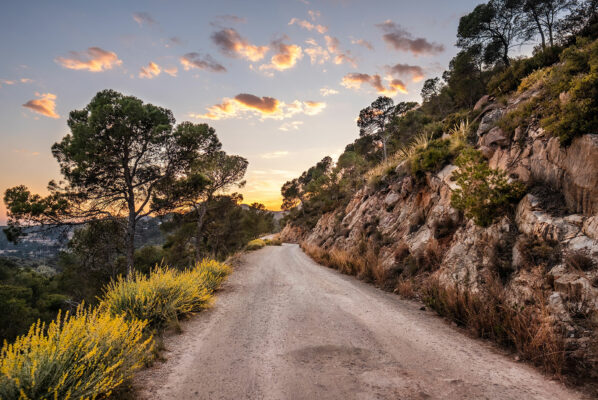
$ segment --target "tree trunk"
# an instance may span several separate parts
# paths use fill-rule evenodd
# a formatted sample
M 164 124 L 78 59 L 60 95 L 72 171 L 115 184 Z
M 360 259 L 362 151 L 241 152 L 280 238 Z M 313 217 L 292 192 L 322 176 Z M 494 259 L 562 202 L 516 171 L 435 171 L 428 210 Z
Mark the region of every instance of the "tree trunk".
M 533 16 L 535 23 L 536 21 L 537 28 L 541 36 L 541 41 L 542 49 L 544 50 L 546 47 L 545 37 L 543 29 L 541 24 L 539 18 L 535 12 L 533 12 Z
M 129 213 L 126 236 L 126 247 L 127 269 L 127 274 L 129 277 L 132 273 L 134 268 L 135 238 L 135 233 L 136 225 L 135 212 L 133 208 L 133 211 Z
M 204 220 L 207 209 L 207 201 L 200 204 L 199 209 L 196 208 L 197 213 L 196 232 L 195 254 L 195 258 L 196 262 L 201 261 L 201 239 L 202 237 Z
M 386 141 L 387 140 L 383 139 L 383 150 L 384 162 L 388 161 L 387 160 L 387 150 Z
M 507 67 L 510 66 L 510 62 L 508 56 L 508 46 L 505 42 L 504 48 L 503 59 L 503 61 Z
M 553 28 L 552 24 L 548 24 L 549 40 L 551 48 L 552 47 L 554 46 L 553 32 Z

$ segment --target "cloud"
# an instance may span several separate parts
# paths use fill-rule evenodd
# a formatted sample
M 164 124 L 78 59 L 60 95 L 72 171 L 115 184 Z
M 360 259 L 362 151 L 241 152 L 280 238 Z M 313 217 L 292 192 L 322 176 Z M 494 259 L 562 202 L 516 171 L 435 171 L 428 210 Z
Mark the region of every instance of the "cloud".
M 2 85 L 14 85 L 18 83 L 24 83 L 24 84 L 33 82 L 33 80 L 28 78 L 21 78 L 17 80 L 12 80 L 0 79 L 0 87 L 2 87 Z
M 37 99 L 30 100 L 24 104 L 22 106 L 31 110 L 37 113 L 45 116 L 51 118 L 55 118 L 55 119 L 60 117 L 55 111 L 55 103 L 56 95 L 49 93 L 45 93 L 41 94 L 36 92 L 35 95 L 39 98 Z
M 290 153 L 287 151 L 275 151 L 273 152 L 261 154 L 261 158 L 266 159 L 270 159 L 281 158 L 286 156 Z
M 391 21 L 389 19 L 383 23 L 375 25 L 384 31 L 383 39 L 387 44 L 396 50 L 403 51 L 409 51 L 416 55 L 433 55 L 444 51 L 444 46 L 441 44 L 430 42 L 424 38 L 415 38 L 408 32 L 398 25 Z
M 289 25 L 295 25 L 295 24 L 301 27 L 310 31 L 314 30 L 321 34 L 323 34 L 327 32 L 328 31 L 328 27 L 318 24 L 316 25 L 306 20 L 302 20 L 297 18 L 292 18 L 288 24 Z
M 196 52 L 192 52 L 184 55 L 179 59 L 181 64 L 183 65 L 183 69 L 187 71 L 194 68 L 211 71 L 212 72 L 226 72 L 226 68 L 222 65 L 216 61 L 209 55 L 203 56 Z
M 171 37 L 165 40 L 165 47 L 167 48 L 175 46 L 182 45 L 183 44 L 183 40 L 179 37 L 176 36 L 172 37 Z
M 386 70 L 392 75 L 405 76 L 405 75 L 410 76 L 413 82 L 417 82 L 421 81 L 424 77 L 424 71 L 422 67 L 415 65 L 411 65 L 399 63 L 393 66 L 386 66 Z
M 56 57 L 55 62 L 68 69 L 79 70 L 87 70 L 93 72 L 99 72 L 112 69 L 115 66 L 120 66 L 123 62 L 117 57 L 116 53 L 104 50 L 98 47 L 91 47 L 86 50 L 78 52 L 72 50 L 67 57 Z
M 328 51 L 334 56 L 334 63 L 338 65 L 346 62 L 346 63 L 350 64 L 354 67 L 356 67 L 356 60 L 351 56 L 350 51 L 342 51 L 340 48 L 340 42 L 338 38 L 330 36 L 325 36 L 326 43 Z
M 321 95 L 326 97 L 327 96 L 334 95 L 339 93 L 337 90 L 326 87 L 320 89 L 320 93 Z
M 373 75 L 362 73 L 349 73 L 342 78 L 341 85 L 350 89 L 360 89 L 362 84 L 368 84 L 375 89 L 377 93 L 382 95 L 393 96 L 399 92 L 407 94 L 406 85 L 400 79 L 386 78 L 385 80 L 389 81 L 388 88 L 384 86 L 381 76 L 377 74 Z
M 12 149 L 13 153 L 24 154 L 24 155 L 33 156 L 38 156 L 40 153 L 36 151 L 31 151 L 23 149 Z
M 322 102 L 308 101 L 304 101 L 306 102 L 303 102 L 304 107 L 304 111 L 303 112 L 307 115 L 316 115 L 320 113 L 326 107 L 326 103 Z
M 371 42 L 368 41 L 363 39 L 355 39 L 357 40 L 352 40 L 351 43 L 357 45 L 364 47 L 370 50 L 374 50 L 374 47 Z
M 308 13 L 312 21 L 314 21 L 321 16 L 320 11 L 312 10 L 308 10 Z
M 261 119 L 275 119 L 280 120 L 290 118 L 298 114 L 311 115 L 315 115 L 321 112 L 326 106 L 324 102 L 306 101 L 302 101 L 296 100 L 288 104 L 272 97 L 260 97 L 250 94 L 242 93 L 232 98 L 224 98 L 221 103 L 208 107 L 206 113 L 202 114 L 190 114 L 192 118 L 217 120 L 235 118 L 241 118 L 247 116 L 257 116 Z
M 312 65 L 317 64 L 323 64 L 330 60 L 330 55 L 328 51 L 317 43 L 314 39 L 310 39 L 305 42 L 312 46 L 304 49 L 305 53 L 310 57 L 310 61 Z
M 305 122 L 301 121 L 293 121 L 291 122 L 286 122 L 281 125 L 278 129 L 282 131 L 288 131 L 295 130 L 299 130 L 299 127 Z
M 279 101 L 277 99 L 270 97 L 260 97 L 249 94 L 243 93 L 235 96 L 235 100 L 245 106 L 245 107 L 257 110 L 263 113 L 272 113 L 278 110 Z
M 300 46 L 293 44 L 288 44 L 284 43 L 285 37 L 280 39 L 276 40 L 271 43 L 271 46 L 275 53 L 271 58 L 270 64 L 264 64 L 259 67 L 260 71 L 274 69 L 279 71 L 283 71 L 294 67 L 296 64 L 303 56 L 302 48 Z
M 230 15 L 220 15 L 215 17 L 216 21 L 226 23 L 245 23 L 247 22 L 246 18 L 237 16 L 236 15 L 232 15 L 228 14 Z
M 178 71 L 177 67 L 174 66 L 169 68 L 165 68 L 164 67 L 163 72 L 173 77 L 176 77 L 178 72 Z
M 162 70 L 159 65 L 153 62 L 150 62 L 147 67 L 143 67 L 140 69 L 139 76 L 141 78 L 152 79 L 155 77 L 159 76 L 162 71 Z
M 320 45 L 313 39 L 309 39 L 305 42 L 310 46 L 305 49 L 305 53 L 310 57 L 311 64 L 323 64 L 332 59 L 333 63 L 337 65 L 347 63 L 356 68 L 356 59 L 351 55 L 350 51 L 342 51 L 340 48 L 340 42 L 338 38 L 326 35 L 325 38 L 326 44 L 325 48 Z
M 230 28 L 226 29 L 223 29 L 212 34 L 211 38 L 214 43 L 219 47 L 220 51 L 229 56 L 234 57 L 239 57 L 247 59 L 254 62 L 263 59 L 268 50 L 268 46 L 258 46 L 251 44 L 234 29 Z
M 133 20 L 139 24 L 139 26 L 148 25 L 156 25 L 157 21 L 153 19 L 151 15 L 149 13 L 145 12 L 136 12 L 138 13 L 133 13 L 132 16 Z

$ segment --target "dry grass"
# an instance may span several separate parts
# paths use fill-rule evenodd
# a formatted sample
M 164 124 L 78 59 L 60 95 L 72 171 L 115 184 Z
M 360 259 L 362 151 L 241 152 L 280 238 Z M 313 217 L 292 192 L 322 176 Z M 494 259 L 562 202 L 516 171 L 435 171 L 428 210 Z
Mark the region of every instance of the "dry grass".
M 414 282 L 410 279 L 399 279 L 395 288 L 395 292 L 401 296 L 408 299 L 413 299 L 417 297 Z
M 498 280 L 491 280 L 484 289 L 484 297 L 474 296 L 469 292 L 453 287 L 444 287 L 435 279 L 431 277 L 422 289 L 424 302 L 441 315 L 446 317 L 465 327 L 477 336 L 495 341 L 503 345 L 514 349 L 522 358 L 531 362 L 549 372 L 558 375 L 562 373 L 565 363 L 565 350 L 563 338 L 550 321 L 549 314 L 543 293 L 537 290 L 535 304 L 526 306 L 512 306 L 507 303 L 502 286 Z
M 564 337 L 552 323 L 546 304 L 545 294 L 540 289 L 536 289 L 534 305 L 514 306 L 508 303 L 500 280 L 491 278 L 486 280 L 482 296 L 474 295 L 469 291 L 456 288 L 442 286 L 434 276 L 429 274 L 441 263 L 441 249 L 435 240 L 418 256 L 411 255 L 406 247 L 399 245 L 395 258 L 398 264 L 403 266 L 396 271 L 383 270 L 373 249 L 363 246 L 354 253 L 336 249 L 329 251 L 304 242 L 300 245 L 306 253 L 318 263 L 337 269 L 343 273 L 357 276 L 363 279 L 370 278 L 384 288 L 391 285 L 395 292 L 405 298 L 420 298 L 428 306 L 441 315 L 468 329 L 476 336 L 494 341 L 516 351 L 522 359 L 532 362 L 546 371 L 560 377 L 566 364 Z
M 375 185 L 382 177 L 389 174 L 401 163 L 413 158 L 418 151 L 426 150 L 434 139 L 431 133 L 427 132 L 421 132 L 415 136 L 410 143 L 402 147 L 384 161 L 370 169 L 365 174 L 366 182 L 371 185 Z M 466 146 L 470 128 L 469 120 L 463 120 L 452 128 L 447 132 L 449 136 L 450 144 L 449 148 L 452 153 L 456 153 L 461 149 Z
M 342 273 L 356 276 L 360 279 L 368 281 L 374 281 L 377 283 L 385 283 L 386 277 L 380 265 L 375 251 L 371 247 L 366 245 L 363 252 L 349 252 L 335 248 L 329 251 L 322 249 L 321 247 L 303 242 L 301 246 L 304 252 L 310 256 L 315 261 L 321 264 L 338 270 Z
M 567 266 L 572 270 L 581 271 L 590 271 L 596 267 L 594 260 L 590 256 L 584 252 L 579 250 L 577 251 L 572 251 L 568 252 L 565 258 L 565 262 Z
M 379 179 L 393 170 L 401 163 L 411 158 L 416 152 L 416 151 L 426 149 L 432 140 L 432 135 L 428 133 L 424 132 L 415 136 L 412 142 L 407 145 L 402 147 L 395 153 L 389 156 L 387 160 L 382 162 L 366 172 L 365 175 L 366 181 L 371 185 L 375 183 Z

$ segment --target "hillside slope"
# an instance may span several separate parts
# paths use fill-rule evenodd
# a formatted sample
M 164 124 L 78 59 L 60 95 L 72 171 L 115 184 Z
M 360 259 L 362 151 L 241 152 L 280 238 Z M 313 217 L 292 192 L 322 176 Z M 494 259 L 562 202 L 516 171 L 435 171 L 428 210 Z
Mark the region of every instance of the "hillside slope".
M 480 226 L 454 207 L 451 198 L 459 187 L 454 179 L 458 167 L 449 161 L 437 169 L 414 176 L 412 160 L 407 159 L 357 191 L 346 205 L 321 216 L 313 229 L 309 230 L 291 221 L 280 234 L 285 240 L 298 242 L 316 260 L 409 297 L 418 297 L 440 313 L 471 329 L 474 334 L 491 339 L 514 349 L 523 357 L 551 372 L 564 373 L 579 381 L 596 381 L 598 377 L 598 134 L 589 131 L 566 142 L 542 129 L 537 111 L 529 112 L 525 119 L 515 118 L 525 107 L 542 102 L 546 92 L 541 80 L 514 94 L 498 100 L 486 95 L 475 105 L 474 135 L 468 139 L 487 161 L 491 169 L 504 171 L 510 181 L 525 184 L 525 195 L 486 226 Z M 478 214 L 495 212 L 482 206 Z

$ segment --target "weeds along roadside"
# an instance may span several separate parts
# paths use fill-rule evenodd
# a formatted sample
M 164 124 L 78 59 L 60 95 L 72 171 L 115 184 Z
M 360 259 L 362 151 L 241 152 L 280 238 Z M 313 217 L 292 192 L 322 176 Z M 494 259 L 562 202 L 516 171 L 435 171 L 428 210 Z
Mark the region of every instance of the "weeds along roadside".
M 535 307 L 519 307 L 508 305 L 500 279 L 488 279 L 484 297 L 453 287 L 444 287 L 430 271 L 423 271 L 420 275 L 415 272 L 406 278 L 392 279 L 381 267 L 374 251 L 369 245 L 365 251 L 354 252 L 338 249 L 326 250 L 314 245 L 303 242 L 300 247 L 315 261 L 321 264 L 338 270 L 342 273 L 356 276 L 360 279 L 373 283 L 384 289 L 391 290 L 405 298 L 418 299 L 440 315 L 463 327 L 477 337 L 491 340 L 516 352 L 521 359 L 532 363 L 546 372 L 562 379 L 567 364 L 563 333 L 558 331 L 551 322 L 545 304 L 545 295 L 539 288 L 535 294 L 538 299 Z
M 20 399 L 89 398 L 106 397 L 156 356 L 154 349 L 154 337 L 170 326 L 178 326 L 179 319 L 199 311 L 209 306 L 213 293 L 233 270 L 228 265 L 212 260 L 203 260 L 190 269 L 181 271 L 165 266 L 158 266 L 148 275 L 136 274 L 114 281 L 106 287 L 98 306 L 92 309 L 81 304 L 73 314 L 60 315 L 46 326 L 39 323 L 33 325 L 27 335 L 20 336 L 11 345 L 5 342 L 0 353 L 0 400 Z

